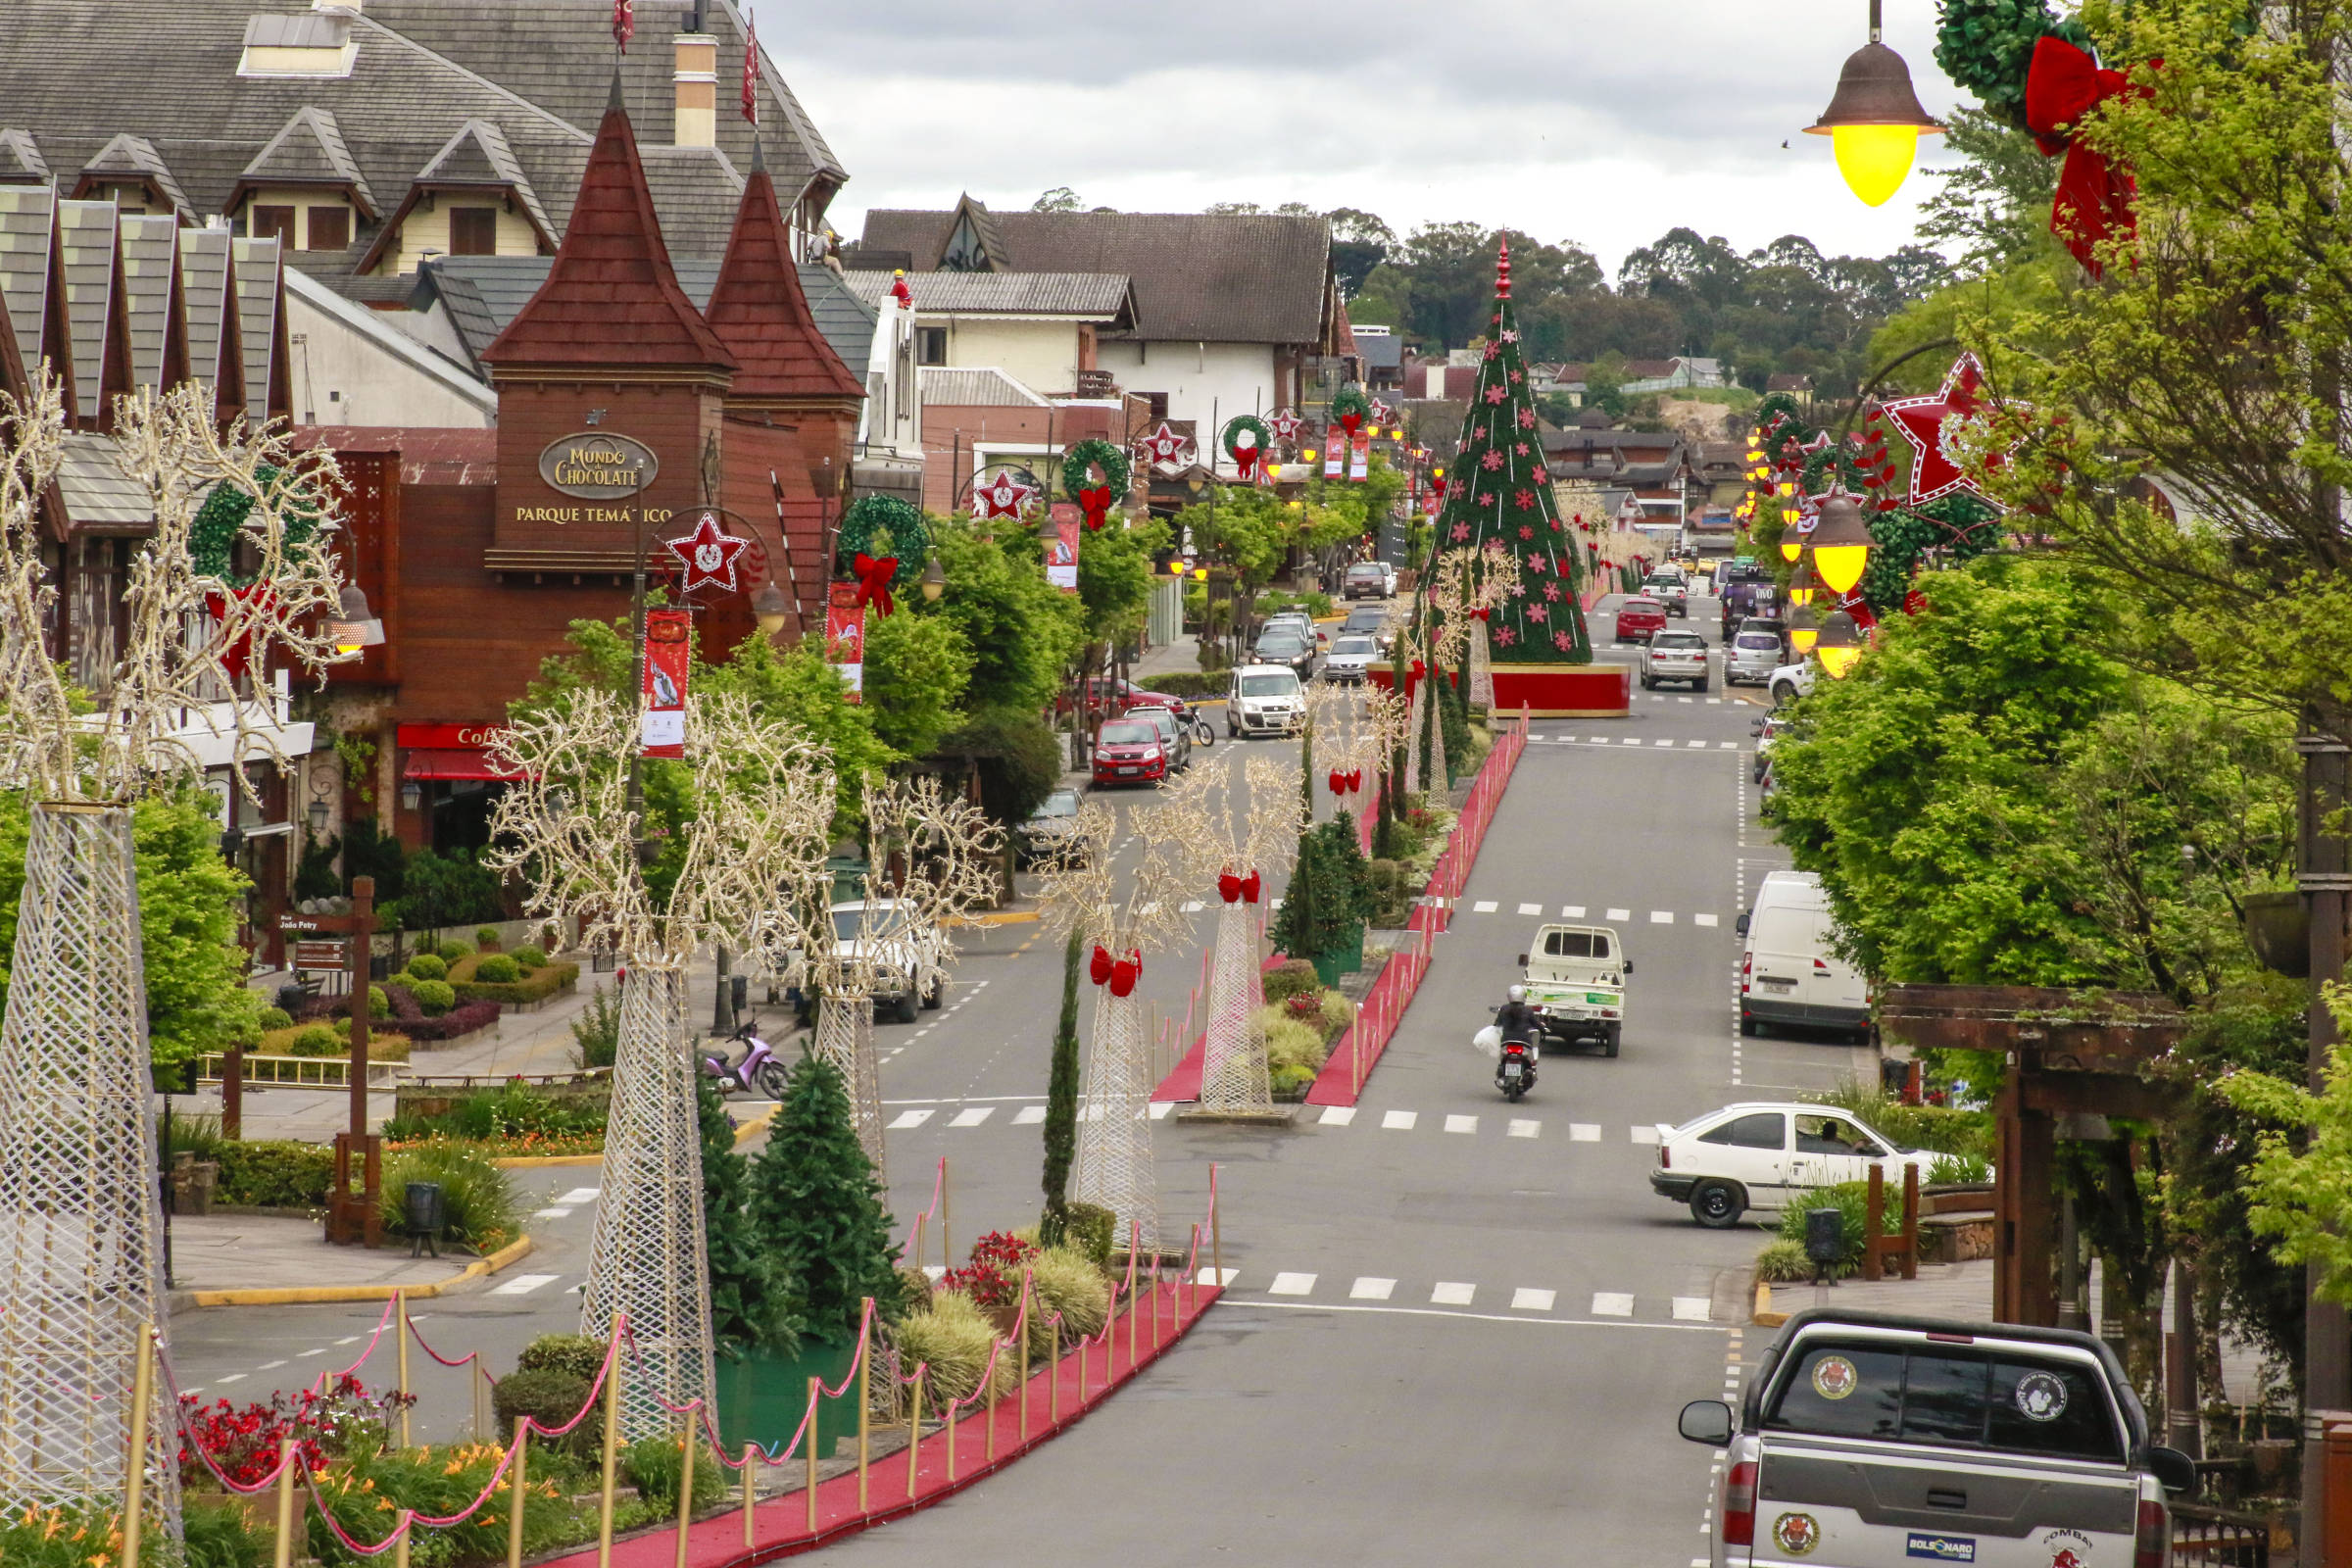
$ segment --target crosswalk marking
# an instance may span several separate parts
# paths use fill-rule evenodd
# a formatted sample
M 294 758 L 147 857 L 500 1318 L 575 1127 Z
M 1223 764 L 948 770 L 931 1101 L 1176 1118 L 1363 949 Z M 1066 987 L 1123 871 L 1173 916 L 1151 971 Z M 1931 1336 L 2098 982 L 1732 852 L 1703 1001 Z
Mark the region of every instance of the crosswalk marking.
M 1586 906 L 1576 905 L 1567 905 L 1562 906 L 1562 917 L 1569 919 L 1581 919 L 1585 917 L 1587 910 Z
M 1736 750 L 1738 743 L 1733 741 L 1724 741 L 1719 743 L 1719 749 L 1728 750 Z
M 1710 1315 L 1711 1301 L 1705 1298 L 1674 1297 L 1672 1300 L 1672 1312 L 1675 1319 L 1682 1321 L 1707 1321 Z
M 1522 1119 L 1514 1118 L 1509 1121 L 1508 1136 L 1515 1138 L 1536 1139 L 1540 1134 L 1542 1123 L 1540 1119 Z
M 1623 907 L 1611 907 L 1606 910 L 1604 918 L 1610 921 L 1624 921 L 1632 918 L 1630 909 Z
M 1498 906 L 1497 902 L 1491 900 L 1477 901 L 1473 906 L 1472 912 L 1479 913 L 1494 912 Z
M 1020 1108 L 1013 1117 L 1013 1125 L 1033 1125 L 1044 1121 L 1048 1109 L 1042 1105 L 1028 1105 Z
M 1186 902 L 1182 906 L 1183 913 L 1198 913 L 1202 911 L 1205 906 L 1203 903 L 1199 901 Z
M 1164 1119 L 1174 1108 L 1174 1102 L 1154 1102 L 1152 1106 L 1150 1114 L 1152 1120 Z
M 572 1189 L 552 1200 L 555 1204 L 576 1206 L 596 1201 L 600 1196 L 600 1187 L 581 1187 Z
M 555 1281 L 559 1277 L 551 1274 L 523 1274 L 494 1288 L 491 1294 L 506 1296 L 518 1296 L 530 1294 Z
M 1517 907 L 1517 913 L 1522 916 L 1541 916 L 1544 907 L 1541 904 L 1527 903 L 1520 903 Z
M 1653 924 L 1672 924 L 1675 917 L 1673 911 L 1659 910 L 1650 910 L 1649 915 L 1649 921 Z
M 887 1125 L 890 1130 L 903 1130 L 918 1127 L 933 1116 L 934 1110 L 930 1108 L 917 1108 L 904 1111 Z
M 1390 1278 L 1370 1277 L 1357 1277 L 1349 1292 L 1350 1299 L 1389 1300 L 1397 1281 Z
M 1454 1282 L 1440 1282 L 1434 1288 L 1430 1298 L 1432 1304 L 1468 1306 L 1473 1303 L 1476 1288 L 1475 1284 Z
M 1478 1131 L 1479 1117 L 1475 1115 L 1455 1114 L 1447 1114 L 1445 1119 L 1445 1132 L 1451 1134 L 1474 1134 Z
M 1629 1293 L 1600 1292 L 1592 1295 L 1591 1312 L 1594 1316 L 1607 1316 L 1630 1317 L 1633 1309 L 1633 1296 Z
M 1276 1274 L 1267 1294 L 1285 1296 L 1304 1296 L 1312 1293 L 1317 1277 L 1314 1273 L 1282 1272 Z
M 1548 1289 L 1517 1288 L 1514 1293 L 1511 1304 L 1513 1310 L 1547 1312 L 1552 1310 L 1557 1293 Z
M 1389 1110 L 1383 1114 L 1382 1125 L 1383 1130 L 1413 1130 L 1417 1122 L 1418 1113 L 1410 1110 Z
M 1318 1125 L 1346 1126 L 1350 1125 L 1356 1113 L 1356 1106 L 1326 1106 L 1319 1120 Z
M 566 1218 L 574 1211 L 570 1208 L 564 1206 L 553 1206 L 533 1211 L 531 1217 L 544 1220 L 558 1220 Z
M 1632 1142 L 1638 1145 L 1656 1146 L 1660 1140 L 1657 1128 L 1653 1125 L 1635 1125 L 1630 1129 Z
M 1644 742 L 1640 738 L 1629 737 L 1624 739 L 1622 744 L 1632 746 L 1641 746 Z
M 978 1126 L 987 1121 L 993 1114 L 996 1107 L 992 1105 L 971 1106 L 957 1112 L 947 1125 L 957 1128 Z
M 1239 1270 L 1227 1268 L 1221 1271 L 1213 1267 L 1203 1266 L 1199 1271 L 1195 1283 L 1213 1287 L 1231 1286 Z
M 1703 927 L 1715 927 L 1719 924 L 1717 915 L 1712 912 L 1699 912 L 1692 915 L 1694 924 Z
M 1589 1142 L 1597 1143 L 1600 1138 L 1600 1127 L 1596 1124 L 1572 1123 L 1570 1127 L 1570 1136 L 1572 1142 Z
M 1687 749 L 1704 749 L 1707 743 L 1704 740 L 1698 739 L 1688 740 L 1686 744 Z

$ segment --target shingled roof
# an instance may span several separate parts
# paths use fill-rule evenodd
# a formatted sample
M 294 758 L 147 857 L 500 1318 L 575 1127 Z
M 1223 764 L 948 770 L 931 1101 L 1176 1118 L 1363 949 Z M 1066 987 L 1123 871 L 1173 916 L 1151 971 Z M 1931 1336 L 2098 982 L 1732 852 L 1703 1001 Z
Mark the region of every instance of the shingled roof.
M 565 233 L 543 285 L 481 358 L 495 368 L 576 365 L 708 368 L 732 372 L 736 362 L 683 293 L 673 273 L 628 116 L 619 104 L 619 78 L 613 78 L 612 103 L 604 116 Z
M 189 375 L 184 332 L 185 311 L 179 282 L 177 223 L 170 215 L 123 216 L 122 245 L 133 381 L 136 386 L 162 392 Z
M 0 182 L 48 183 L 51 176 L 46 161 L 30 132 L 20 127 L 0 128 Z
M 74 193 L 83 196 L 94 184 L 138 182 L 155 193 L 174 214 L 194 222 L 194 209 L 153 143 L 144 137 L 125 132 L 116 136 L 83 167 Z
M 739 368 L 729 390 L 733 398 L 863 398 L 862 379 L 849 370 L 816 326 L 800 281 L 773 184 L 762 161 L 756 161 L 740 204 L 733 231 L 705 313 L 708 323 L 735 357 Z
M 946 272 L 913 273 L 906 278 L 916 313 L 968 313 L 980 315 L 1072 317 L 1126 328 L 1135 325 L 1134 289 L 1125 275 L 1047 272 Z M 895 273 L 887 270 L 845 270 L 844 281 L 860 299 L 877 306 L 889 296 Z
M 1323 345 L 1336 326 L 1328 220 L 1311 216 L 1005 212 L 992 215 L 998 250 L 990 251 L 997 271 L 1123 274 L 1133 282 L 1137 320 L 1132 336 L 1148 340 Z M 906 252 L 919 271 L 935 271 L 956 217 L 975 204 L 968 201 L 952 211 L 877 210 L 867 213 L 859 249 L 865 252 Z
M 402 201 L 350 270 L 362 273 L 373 268 L 387 249 L 393 246 L 410 212 L 431 192 L 466 191 L 499 192 L 520 208 L 543 247 L 552 250 L 556 242 L 556 228 L 499 124 L 487 119 L 469 118 L 416 173 Z
M 355 205 L 371 220 L 381 215 L 365 176 L 348 149 L 333 112 L 313 105 L 298 110 L 242 171 L 230 206 L 244 190 L 256 187 L 294 184 L 324 184 L 349 192 Z

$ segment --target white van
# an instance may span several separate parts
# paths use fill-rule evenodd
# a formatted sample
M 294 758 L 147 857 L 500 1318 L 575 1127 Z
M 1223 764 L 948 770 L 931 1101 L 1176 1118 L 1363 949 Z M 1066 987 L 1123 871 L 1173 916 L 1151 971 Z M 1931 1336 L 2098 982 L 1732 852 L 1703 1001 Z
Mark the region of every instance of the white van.
M 1298 675 L 1287 665 L 1254 663 L 1235 668 L 1229 680 L 1226 724 L 1229 738 L 1261 735 L 1287 736 L 1301 728 L 1304 717 L 1304 695 Z
M 1768 1023 L 1853 1030 L 1867 1038 L 1870 1026 L 1870 995 L 1866 979 L 1833 950 L 1834 921 L 1817 874 L 1775 870 L 1763 879 L 1750 909 L 1739 917 L 1736 930 L 1744 940 L 1740 982 L 1740 1016 L 1742 1035 L 1755 1035 Z

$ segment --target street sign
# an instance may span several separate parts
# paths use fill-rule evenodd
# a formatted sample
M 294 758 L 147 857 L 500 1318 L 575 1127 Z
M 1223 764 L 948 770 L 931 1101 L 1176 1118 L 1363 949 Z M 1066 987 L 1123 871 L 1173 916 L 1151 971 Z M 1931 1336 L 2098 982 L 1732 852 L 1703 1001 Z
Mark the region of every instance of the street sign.
M 314 939 L 295 942 L 290 965 L 296 972 L 315 971 L 341 972 L 349 967 L 349 943 L 339 939 Z

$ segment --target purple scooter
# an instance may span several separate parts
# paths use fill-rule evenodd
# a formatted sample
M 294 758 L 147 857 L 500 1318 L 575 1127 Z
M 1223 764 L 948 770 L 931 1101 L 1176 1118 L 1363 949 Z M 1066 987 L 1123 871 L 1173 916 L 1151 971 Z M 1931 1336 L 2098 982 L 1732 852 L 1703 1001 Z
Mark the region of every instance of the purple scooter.
M 759 1093 L 780 1102 L 787 1085 L 787 1075 L 783 1064 L 776 1059 L 769 1045 L 756 1034 L 752 1023 L 747 1022 L 728 1040 L 745 1042 L 746 1050 L 741 1061 L 730 1064 L 723 1054 L 705 1054 L 700 1058 L 703 1071 L 717 1080 L 723 1093 Z

